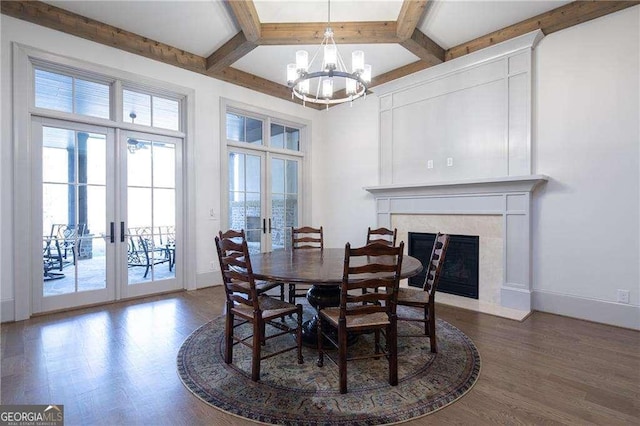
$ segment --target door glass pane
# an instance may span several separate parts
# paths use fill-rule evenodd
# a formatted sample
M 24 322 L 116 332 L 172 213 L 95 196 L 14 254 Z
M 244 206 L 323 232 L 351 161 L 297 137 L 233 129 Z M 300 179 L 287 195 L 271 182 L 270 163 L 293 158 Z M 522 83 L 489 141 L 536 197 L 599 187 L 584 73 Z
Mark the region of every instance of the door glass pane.
M 298 226 L 298 162 L 295 160 L 288 160 L 273 158 L 271 162 L 272 187 L 271 200 L 272 209 L 271 214 L 272 226 L 271 233 L 272 249 L 289 247 L 290 243 L 289 227 Z
M 179 112 L 179 102 L 175 100 L 162 98 L 154 96 L 152 97 L 153 109 L 153 126 L 155 127 L 175 130 L 179 130 L 179 120 L 180 116 Z
M 257 145 L 262 145 L 262 121 L 248 117 L 246 119 L 246 142 L 251 143 Z
M 228 214 L 228 221 L 230 229 L 245 229 L 250 252 L 261 252 L 262 224 L 261 169 L 261 157 L 242 153 L 231 153 L 229 155 L 229 184 L 228 203 L 229 207 Z
M 291 128 L 286 128 L 286 148 L 292 150 L 299 151 L 300 133 L 299 129 Z
M 176 209 L 175 166 L 175 144 L 145 140 L 136 140 L 136 146 L 142 146 L 137 149 L 131 149 L 132 143 L 130 137 L 127 141 L 128 180 L 127 221 L 127 241 L 128 283 L 133 284 L 175 278 L 176 245 L 175 241 Z
M 43 206 L 43 297 L 106 288 L 106 258 L 104 254 L 104 240 L 106 221 L 106 136 L 102 134 L 82 132 L 43 126 L 42 162 L 43 166 L 42 198 Z M 99 252 L 94 252 L 94 246 Z
M 78 79 L 75 79 L 74 104 L 74 111 L 79 114 L 102 118 L 109 119 L 110 115 L 110 87 L 108 84 L 100 83 Z
M 237 141 L 245 141 L 245 121 L 244 117 L 236 114 L 227 113 L 226 118 L 226 131 L 228 140 Z

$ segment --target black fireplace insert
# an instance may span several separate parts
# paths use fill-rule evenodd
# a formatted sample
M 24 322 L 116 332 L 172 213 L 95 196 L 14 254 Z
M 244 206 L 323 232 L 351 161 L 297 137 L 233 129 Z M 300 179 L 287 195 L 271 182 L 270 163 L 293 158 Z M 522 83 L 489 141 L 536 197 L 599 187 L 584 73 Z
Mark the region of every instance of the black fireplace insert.
M 438 286 L 437 291 L 471 298 L 478 299 L 479 249 L 479 236 L 457 235 L 450 234 L 450 239 Z M 409 232 L 408 254 L 420 260 L 424 267 L 422 273 L 409 279 L 409 286 L 422 287 L 426 273 L 426 265 L 429 260 L 436 234 L 428 233 Z

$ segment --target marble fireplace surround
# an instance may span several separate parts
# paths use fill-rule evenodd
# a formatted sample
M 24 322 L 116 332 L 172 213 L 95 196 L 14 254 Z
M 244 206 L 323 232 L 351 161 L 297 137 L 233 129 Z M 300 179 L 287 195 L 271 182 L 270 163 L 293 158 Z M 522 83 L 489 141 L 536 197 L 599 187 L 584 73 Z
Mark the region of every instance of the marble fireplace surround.
M 537 186 L 549 180 L 545 175 L 529 175 L 434 183 L 403 185 L 399 184 L 365 187 L 375 198 L 377 225 L 398 229 L 399 239 L 407 240 L 407 232 L 438 232 L 480 236 L 479 300 L 440 293 L 436 296 L 437 302 L 514 319 L 521 320 L 530 314 L 532 305 L 530 224 L 531 220 L 531 195 Z

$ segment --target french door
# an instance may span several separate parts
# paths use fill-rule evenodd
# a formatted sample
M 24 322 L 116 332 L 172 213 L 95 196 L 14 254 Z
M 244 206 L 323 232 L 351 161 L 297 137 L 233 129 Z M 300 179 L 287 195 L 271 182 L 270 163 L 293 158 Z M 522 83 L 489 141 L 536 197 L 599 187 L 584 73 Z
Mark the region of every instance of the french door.
M 180 182 L 177 178 L 181 148 L 180 139 L 135 133 L 73 122 L 34 117 L 32 121 L 33 148 L 35 169 L 33 186 L 38 214 L 32 221 L 35 231 L 32 268 L 43 272 L 32 283 L 33 313 L 106 302 L 113 300 L 179 288 L 178 278 L 180 251 L 177 202 Z
M 301 173 L 301 161 L 299 157 L 233 147 L 228 150 L 228 225 L 230 229 L 245 229 L 250 252 L 262 252 L 290 246 L 290 227 L 298 226 L 300 215 L 300 201 L 299 185 Z

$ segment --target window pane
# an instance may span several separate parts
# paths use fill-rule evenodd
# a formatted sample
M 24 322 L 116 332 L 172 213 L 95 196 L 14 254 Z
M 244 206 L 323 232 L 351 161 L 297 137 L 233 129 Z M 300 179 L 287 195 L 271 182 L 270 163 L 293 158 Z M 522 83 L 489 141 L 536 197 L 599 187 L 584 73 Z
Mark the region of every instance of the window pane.
M 109 102 L 110 98 L 110 86 L 106 84 L 93 82 L 84 80 L 75 79 L 74 109 L 76 113 L 86 115 L 108 119 L 110 118 L 110 106 Z
M 263 121 L 247 117 L 246 118 L 246 142 L 258 145 L 262 145 L 262 122 Z
M 278 148 L 284 148 L 284 126 L 275 124 L 271 124 L 271 136 L 270 143 L 271 147 Z
M 153 96 L 153 126 L 155 127 L 175 130 L 179 130 L 179 101 L 157 97 Z
M 286 148 L 292 150 L 299 151 L 299 145 L 300 133 L 299 129 L 290 128 L 286 128 Z
M 227 140 L 240 141 L 245 141 L 244 124 L 244 117 L 235 114 L 227 113 L 226 121 L 227 135 Z
M 72 90 L 73 81 L 72 77 L 36 69 L 35 72 L 35 103 L 36 107 L 44 108 L 67 112 L 71 113 L 73 107 L 72 103 L 73 89 Z
M 260 183 L 261 179 L 261 158 L 257 156 L 250 155 L 246 155 L 246 190 L 250 192 L 261 192 L 261 187 Z
M 152 96 L 127 90 L 123 90 L 123 120 L 126 122 L 151 126 L 151 97 Z
M 128 187 L 128 207 L 127 224 L 128 228 L 143 227 L 151 227 L 152 223 L 152 188 L 134 188 Z

